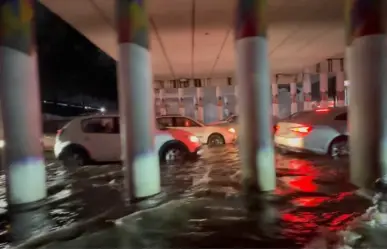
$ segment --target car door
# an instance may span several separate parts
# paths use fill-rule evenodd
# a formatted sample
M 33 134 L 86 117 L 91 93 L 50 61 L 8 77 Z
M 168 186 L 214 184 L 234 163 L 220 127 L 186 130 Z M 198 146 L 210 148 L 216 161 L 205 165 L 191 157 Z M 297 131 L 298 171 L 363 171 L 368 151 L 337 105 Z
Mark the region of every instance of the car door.
M 202 143 L 206 143 L 208 141 L 203 141 L 206 140 L 206 139 L 204 135 L 205 131 L 205 126 L 204 126 L 192 119 L 185 117 L 174 117 L 174 123 L 173 123 L 175 128 L 183 130 L 190 132 L 199 138 Z
M 83 120 L 81 124 L 83 133 L 82 144 L 86 147 L 89 152 L 93 160 L 100 161 L 116 161 L 117 157 L 117 150 L 119 150 L 120 140 L 118 131 L 115 122 L 114 117 L 105 117 L 94 117 Z

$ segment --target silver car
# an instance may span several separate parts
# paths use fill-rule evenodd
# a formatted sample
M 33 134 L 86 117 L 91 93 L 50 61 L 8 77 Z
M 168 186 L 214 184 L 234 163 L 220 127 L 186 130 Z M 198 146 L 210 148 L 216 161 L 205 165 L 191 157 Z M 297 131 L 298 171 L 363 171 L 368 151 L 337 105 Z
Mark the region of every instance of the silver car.
M 310 152 L 322 155 L 327 154 L 333 157 L 338 157 L 348 153 L 348 139 L 347 116 L 347 107 L 336 107 L 334 108 L 324 108 L 308 111 L 299 112 L 292 115 L 288 118 L 278 122 L 275 128 L 274 142 L 276 147 L 281 149 L 284 152 L 288 151 L 297 152 Z

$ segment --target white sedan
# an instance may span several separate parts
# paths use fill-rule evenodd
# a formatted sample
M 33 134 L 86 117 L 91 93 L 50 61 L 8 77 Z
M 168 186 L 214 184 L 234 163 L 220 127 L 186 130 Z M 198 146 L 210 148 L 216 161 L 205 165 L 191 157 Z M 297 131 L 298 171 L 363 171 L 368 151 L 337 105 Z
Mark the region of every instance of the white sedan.
M 157 121 L 159 124 L 168 128 L 185 130 L 190 132 L 197 136 L 203 144 L 214 145 L 228 144 L 236 142 L 237 138 L 236 132 L 234 128 L 208 125 L 202 123 L 189 117 L 178 115 L 166 115 L 157 117 Z

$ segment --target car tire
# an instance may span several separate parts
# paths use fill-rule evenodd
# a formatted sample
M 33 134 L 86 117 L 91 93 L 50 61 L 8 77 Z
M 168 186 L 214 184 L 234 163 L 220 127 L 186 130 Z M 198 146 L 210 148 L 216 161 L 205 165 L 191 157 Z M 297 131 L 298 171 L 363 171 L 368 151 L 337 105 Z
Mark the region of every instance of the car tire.
M 335 159 L 348 155 L 349 150 L 348 137 L 344 136 L 342 136 L 334 139 L 331 143 L 329 149 L 329 156 Z
M 86 150 L 82 148 L 74 147 L 70 148 L 66 150 L 60 158 L 64 166 L 69 167 L 80 167 L 86 165 L 90 160 L 90 158 Z
M 207 144 L 210 146 L 216 146 L 223 145 L 225 144 L 225 140 L 223 136 L 222 135 L 218 133 L 214 133 L 209 136 Z
M 164 148 L 160 154 L 160 161 L 164 163 L 172 163 L 181 162 L 185 160 L 187 158 L 188 150 L 186 147 L 181 144 L 177 143 L 173 143 L 169 144 Z

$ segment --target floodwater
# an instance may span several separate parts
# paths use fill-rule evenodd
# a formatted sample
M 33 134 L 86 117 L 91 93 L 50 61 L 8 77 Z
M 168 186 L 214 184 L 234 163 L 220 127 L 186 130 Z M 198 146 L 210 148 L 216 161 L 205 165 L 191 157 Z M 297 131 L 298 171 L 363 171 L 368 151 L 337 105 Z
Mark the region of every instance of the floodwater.
M 122 237 L 131 237 L 130 247 L 145 248 L 165 247 L 178 248 L 300 248 L 312 239 L 323 228 L 333 231 L 344 228 L 346 224 L 365 211 L 370 204 L 353 193 L 354 188 L 348 182 L 348 159 L 333 160 L 323 157 L 312 156 L 276 155 L 277 187 L 274 198 L 269 200 L 251 201 L 258 198 L 246 198 L 241 193 L 240 177 L 241 177 L 238 149 L 232 145 L 227 147 L 207 148 L 204 157 L 199 161 L 182 165 L 165 165 L 161 167 L 163 191 L 167 200 L 160 208 L 136 213 L 132 220 L 127 221 L 126 228 L 119 231 L 112 225 L 114 220 L 136 210 L 124 208 L 122 197 L 123 192 L 121 166 L 117 165 L 88 166 L 77 169 L 66 169 L 58 163 L 51 162 L 47 168 L 50 199 L 46 208 L 25 214 L 10 215 L 3 211 L 0 227 L 1 247 L 8 246 L 11 240 L 23 241 L 29 237 L 60 230 L 72 224 L 99 216 L 103 216 L 96 222 L 83 225 L 69 231 L 40 238 L 39 245 L 53 242 L 60 243 L 46 248 L 127 248 L 129 242 L 122 246 Z M 2 188 L 0 195 L 4 200 L 4 192 Z M 97 237 L 93 237 L 93 232 L 98 232 Z M 124 236 L 122 230 L 129 234 Z

